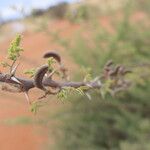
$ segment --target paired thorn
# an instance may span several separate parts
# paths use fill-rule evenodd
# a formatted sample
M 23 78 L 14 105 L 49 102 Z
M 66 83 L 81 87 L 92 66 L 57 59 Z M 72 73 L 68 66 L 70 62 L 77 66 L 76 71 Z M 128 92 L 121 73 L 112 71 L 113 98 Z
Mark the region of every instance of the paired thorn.
M 10 78 L 15 82 L 21 85 L 22 84 L 15 76 L 17 69 L 20 63 L 19 63 L 14 67 L 13 67 L 10 73 Z

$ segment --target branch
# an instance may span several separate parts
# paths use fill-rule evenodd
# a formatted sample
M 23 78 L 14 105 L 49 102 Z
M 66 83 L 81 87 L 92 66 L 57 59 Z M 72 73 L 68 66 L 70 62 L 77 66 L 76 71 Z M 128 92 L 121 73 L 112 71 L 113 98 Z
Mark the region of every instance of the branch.
M 101 88 L 101 86 L 100 82 L 91 81 L 89 82 L 72 82 L 74 81 L 59 82 L 55 81 L 48 78 L 45 78 L 42 82 L 42 84 L 46 87 L 58 88 L 63 89 L 65 87 L 69 87 L 78 88 L 82 86 L 88 86 L 90 88 Z M 15 79 L 21 82 L 21 84 L 20 84 L 7 74 L 0 73 L 0 82 L 7 83 L 5 84 L 10 84 L 15 87 L 19 89 L 20 92 L 23 92 L 28 91 L 33 88 L 35 88 L 34 81 L 33 79 L 27 79 L 18 77 L 14 77 L 17 78 Z
M 52 77 L 56 74 L 58 70 L 56 69 L 52 69 L 51 63 L 50 65 L 51 60 L 50 60 L 48 65 L 44 65 L 38 68 L 35 73 L 33 79 L 20 78 L 20 77 L 15 76 L 15 74 L 17 67 L 13 67 L 16 69 L 12 69 L 13 71 L 13 75 L 12 73 L 8 74 L 0 73 L 1 90 L 9 92 L 17 92 L 19 93 L 24 92 L 26 96 L 28 103 L 31 104 L 28 94 L 29 90 L 36 88 L 43 90 L 45 94 L 41 97 L 39 99 L 45 98 L 48 95 L 56 95 L 66 88 L 71 88 L 78 89 L 82 90 L 83 93 L 87 94 L 88 98 L 90 97 L 88 93 L 86 93 L 90 90 L 97 89 L 103 89 L 102 92 L 103 93 L 109 92 L 114 95 L 115 93 L 125 89 L 129 86 L 129 82 L 128 82 L 123 78 L 126 74 L 132 72 L 128 70 L 126 70 L 124 66 L 118 65 L 113 66 L 113 62 L 112 61 L 108 61 L 105 66 L 104 66 L 102 75 L 90 80 L 91 81 L 84 81 L 78 82 L 68 81 L 67 78 L 68 76 L 66 72 L 67 70 L 62 63 L 60 57 L 57 53 L 53 52 L 49 52 L 44 55 L 44 58 L 51 57 L 55 59 L 58 63 L 60 67 L 59 66 L 59 71 L 63 74 L 62 79 L 66 80 L 64 81 L 54 81 Z
M 131 71 L 126 69 L 124 66 L 120 65 L 116 65 L 111 61 L 109 61 L 105 64 L 101 75 L 93 79 L 92 80 L 91 75 L 89 71 L 87 72 L 83 81 L 77 82 L 70 81 L 67 72 L 68 70 L 64 66 L 60 55 L 53 51 L 45 53 L 43 56 L 43 58 L 47 59 L 47 64 L 41 66 L 37 69 L 28 70 L 25 74 L 30 74 L 32 78 L 31 79 L 18 77 L 16 76 L 16 72 L 18 68 L 19 64 L 15 65 L 17 61 L 20 56 L 20 52 L 24 50 L 20 47 L 21 36 L 17 34 L 16 38 L 12 42 L 9 49 L 8 50 L 8 59 L 12 62 L 11 66 L 10 64 L 6 62 L 2 62 L 3 67 L 9 67 L 9 73 L 4 73 L 0 72 L 0 86 L 1 90 L 8 92 L 17 93 L 24 93 L 27 100 L 28 104 L 32 104 L 31 107 L 31 111 L 35 113 L 37 112 L 38 107 L 42 106 L 34 102 L 38 102 L 42 101 L 40 99 L 46 98 L 49 95 L 57 95 L 59 99 L 60 98 L 66 98 L 68 93 L 69 93 L 73 90 L 74 90 L 83 95 L 85 95 L 90 99 L 92 98 L 91 97 L 89 93 L 90 90 L 99 89 L 101 96 L 103 97 L 108 93 L 112 95 L 113 95 L 120 91 L 124 90 L 128 88 L 130 84 L 130 82 L 126 81 L 124 77 L 127 73 L 131 73 Z M 31 102 L 29 97 L 28 92 L 34 88 L 37 88 L 43 91 L 44 95 L 39 98 L 38 99 L 38 101 Z M 58 76 L 61 78 L 61 82 L 60 80 L 58 81 L 52 78 L 56 75 L 60 75 Z M 56 61 L 58 65 L 58 67 L 53 67 L 53 65 Z

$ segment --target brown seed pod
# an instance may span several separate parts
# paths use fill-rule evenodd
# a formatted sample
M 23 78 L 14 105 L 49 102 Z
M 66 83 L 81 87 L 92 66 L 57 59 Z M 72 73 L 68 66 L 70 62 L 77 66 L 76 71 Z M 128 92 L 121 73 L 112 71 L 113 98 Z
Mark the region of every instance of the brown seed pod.
M 42 90 L 46 91 L 48 90 L 44 87 L 42 82 L 45 75 L 48 70 L 48 65 L 44 65 L 40 67 L 35 74 L 34 79 L 34 83 L 35 87 L 36 87 Z
M 124 65 L 123 67 L 122 65 L 119 69 L 119 74 L 121 74 L 122 75 L 125 69 Z
M 105 64 L 104 68 L 105 76 L 107 76 L 109 71 L 112 69 L 112 65 L 114 64 L 112 60 L 110 60 Z
M 125 75 L 133 72 L 130 70 L 124 70 L 123 75 Z
M 105 66 L 108 67 L 112 65 L 113 65 L 113 61 L 111 60 L 109 60 L 106 64 Z
M 44 54 L 43 58 L 48 58 L 52 57 L 59 63 L 61 63 L 61 58 L 59 54 L 55 52 L 51 51 L 52 52 L 48 52 Z
M 116 65 L 115 71 L 114 69 L 111 73 L 110 71 L 110 76 L 116 76 L 118 73 L 121 66 L 119 65 L 117 67 Z
M 119 72 L 121 75 L 125 75 L 129 73 L 132 73 L 132 71 L 127 69 L 123 66 L 121 66 L 119 70 Z
M 52 57 L 59 63 L 60 67 L 60 71 L 62 72 L 63 76 L 62 77 L 63 79 L 67 79 L 68 77 L 67 72 L 66 74 L 67 70 L 64 66 L 61 61 L 61 58 L 59 54 L 55 52 L 51 51 L 52 52 L 48 52 L 44 54 L 43 58 L 48 58 Z

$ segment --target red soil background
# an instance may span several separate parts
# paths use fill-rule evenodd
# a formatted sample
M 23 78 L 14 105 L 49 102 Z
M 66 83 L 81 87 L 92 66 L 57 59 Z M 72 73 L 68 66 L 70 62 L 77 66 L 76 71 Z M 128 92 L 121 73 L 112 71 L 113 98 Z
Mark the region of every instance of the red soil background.
M 0 150 L 43 150 L 48 141 L 49 145 L 51 145 L 54 143 L 52 127 L 53 125 L 53 121 L 50 121 L 50 123 L 43 125 L 38 124 L 33 122 L 37 122 L 43 114 L 41 113 L 35 116 L 29 111 L 29 107 L 26 102 L 25 98 L 23 94 L 15 94 L 7 93 L 0 91 Z M 17 75 L 23 76 L 23 70 L 29 69 L 34 67 L 38 67 L 40 65 L 44 63 L 44 61 L 41 56 L 48 50 L 55 50 L 59 52 L 63 58 L 65 66 L 67 66 L 70 72 L 76 71 L 77 67 L 69 55 L 67 51 L 53 42 L 51 36 L 44 32 L 34 32 L 28 28 L 23 34 L 22 46 L 24 49 L 21 59 L 21 63 L 18 70 Z M 57 30 L 61 31 L 61 36 L 69 38 L 74 35 L 72 34 L 80 28 L 79 25 L 72 24 L 67 21 L 54 21 L 49 24 L 49 30 Z M 15 36 L 11 36 L 7 33 L 4 39 L 0 41 L 0 61 L 4 60 L 7 54 L 7 50 L 10 44 L 10 42 Z M 62 102 L 57 101 L 54 97 L 48 106 L 49 112 L 54 112 L 58 110 L 62 106 Z M 114 32 L 110 24 L 110 17 L 102 17 L 100 20 L 101 25 L 107 30 L 112 33 Z M 29 117 L 32 123 L 13 123 L 13 120 L 23 116 Z M 143 13 L 138 12 L 133 16 L 133 20 L 137 22 L 145 17 Z M 39 90 L 35 90 L 31 94 L 32 100 L 36 99 L 39 94 Z M 51 136 L 48 137 L 47 128 L 51 132 Z M 0 69 L 3 73 L 5 70 L 0 67 Z

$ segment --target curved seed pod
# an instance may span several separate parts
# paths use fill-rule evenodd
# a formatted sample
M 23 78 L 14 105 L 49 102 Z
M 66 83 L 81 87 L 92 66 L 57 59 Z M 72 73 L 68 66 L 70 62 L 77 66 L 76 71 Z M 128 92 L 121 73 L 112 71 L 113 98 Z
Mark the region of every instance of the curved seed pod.
M 122 65 L 119 69 L 119 74 L 123 75 L 122 74 L 124 73 L 125 67 L 123 66 Z
M 133 72 L 130 70 L 124 70 L 123 75 L 125 75 Z
M 35 87 L 36 87 L 42 90 L 46 91 L 48 90 L 44 87 L 42 82 L 45 75 L 48 70 L 48 65 L 44 65 L 40 67 L 35 74 L 34 79 L 34 83 Z
M 111 69 L 112 65 L 114 64 L 112 60 L 110 60 L 105 64 L 104 68 L 105 74 L 107 72 L 108 73 Z
M 112 65 L 113 65 L 113 61 L 111 60 L 109 60 L 106 64 L 105 66 L 108 67 Z
M 59 54 L 55 52 L 51 51 L 52 52 L 48 52 L 44 54 L 43 58 L 48 58 L 52 57 L 59 63 L 61 63 L 61 58 Z
M 132 73 L 132 71 L 128 69 L 127 69 L 123 66 L 121 66 L 119 70 L 119 72 L 121 75 L 125 75 L 129 73 Z
M 48 58 L 52 57 L 59 63 L 60 67 L 60 71 L 62 72 L 63 76 L 62 77 L 63 79 L 67 79 L 68 77 L 67 72 L 66 74 L 67 70 L 64 66 L 61 61 L 61 58 L 59 54 L 55 52 L 51 51 L 52 52 L 48 52 L 44 54 L 43 58 Z
M 119 70 L 121 67 L 119 64 L 118 66 L 116 66 L 115 70 L 111 72 L 110 71 L 110 76 L 116 76 L 118 74 Z
M 112 69 L 110 67 L 106 66 L 105 65 L 104 70 L 106 72 L 108 72 Z

